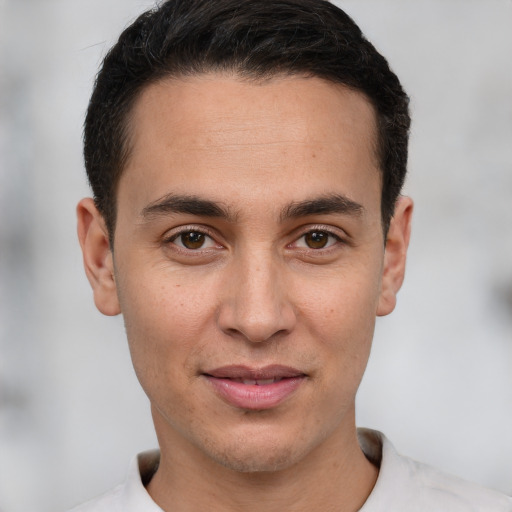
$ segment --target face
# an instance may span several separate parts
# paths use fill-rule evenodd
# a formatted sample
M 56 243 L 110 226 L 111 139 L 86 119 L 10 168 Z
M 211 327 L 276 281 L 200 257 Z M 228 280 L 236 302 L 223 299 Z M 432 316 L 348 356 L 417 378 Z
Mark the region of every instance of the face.
M 391 312 L 401 282 L 408 227 L 407 204 L 391 225 L 388 245 L 384 242 L 380 211 L 381 180 L 375 153 L 375 113 L 363 94 L 314 78 L 281 77 L 259 84 L 224 75 L 207 75 L 179 80 L 166 80 L 148 87 L 136 103 L 131 121 L 131 154 L 118 188 L 118 212 L 113 255 L 108 249 L 103 224 L 90 203 L 82 203 L 82 244 L 87 255 L 87 238 L 96 223 L 98 240 L 103 236 L 102 249 L 95 252 L 88 269 L 98 307 L 106 314 L 123 313 L 135 371 L 150 400 L 163 454 L 167 445 L 186 451 L 188 457 L 213 461 L 240 472 L 286 468 L 353 435 L 355 395 L 368 359 L 376 316 Z

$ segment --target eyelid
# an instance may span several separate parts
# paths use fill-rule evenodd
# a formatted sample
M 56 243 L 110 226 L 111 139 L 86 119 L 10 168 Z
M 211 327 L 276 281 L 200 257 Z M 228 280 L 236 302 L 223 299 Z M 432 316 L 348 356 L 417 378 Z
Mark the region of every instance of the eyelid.
M 350 244 L 350 236 L 342 229 L 331 225 L 319 224 L 307 224 L 296 229 L 293 235 L 293 240 L 286 247 L 290 247 L 301 238 L 309 233 L 316 231 L 322 231 L 335 238 L 342 244 Z M 220 246 L 224 246 L 224 244 L 218 241 L 218 233 L 205 225 L 188 224 L 175 227 L 167 231 L 162 238 L 162 243 L 167 244 L 171 243 L 182 234 L 193 231 L 201 233 L 211 238 L 214 242 Z M 306 249 L 317 252 L 323 249 Z M 322 250 L 330 250 L 331 246 Z M 202 249 L 198 249 L 195 253 Z M 180 247 L 175 244 L 176 247 Z
M 310 224 L 301 227 L 296 230 L 294 237 L 294 241 L 295 241 L 309 233 L 316 231 L 324 232 L 334 237 L 343 242 L 348 242 L 349 236 L 344 230 L 331 225 L 319 224 Z
M 173 228 L 169 230 L 163 235 L 162 240 L 162 244 L 167 244 L 172 243 L 181 235 L 188 232 L 196 232 L 201 233 L 207 236 L 213 240 L 217 245 L 222 246 L 222 244 L 218 241 L 218 237 L 216 233 L 208 227 L 203 225 L 198 225 L 191 224 L 187 225 L 183 225 Z M 178 246 L 175 244 L 179 249 L 188 250 Z M 198 252 L 202 250 L 199 249 L 193 252 Z
M 292 241 L 286 247 L 287 251 L 290 251 L 289 255 L 294 255 L 320 262 L 325 262 L 330 261 L 329 256 L 333 257 L 338 254 L 340 250 L 353 245 L 350 236 L 342 229 L 336 226 L 321 224 L 310 224 L 301 227 L 296 231 Z M 301 239 L 308 234 L 315 231 L 324 232 L 329 236 L 334 238 L 333 242 L 326 247 L 318 248 L 308 247 L 306 243 L 303 245 L 298 245 Z

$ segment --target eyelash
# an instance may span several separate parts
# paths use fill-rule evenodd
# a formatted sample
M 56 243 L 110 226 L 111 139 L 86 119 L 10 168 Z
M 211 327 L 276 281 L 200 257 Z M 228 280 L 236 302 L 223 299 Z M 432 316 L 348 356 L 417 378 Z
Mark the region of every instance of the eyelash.
M 165 246 L 170 244 L 174 245 L 176 249 L 189 253 L 200 252 L 201 248 L 196 250 L 192 249 L 188 249 L 180 246 L 175 243 L 177 239 L 185 234 L 190 233 L 197 233 L 205 236 L 209 238 L 214 241 L 218 245 L 222 245 L 217 242 L 214 234 L 204 227 L 191 225 L 187 226 L 182 226 L 176 230 L 166 236 L 162 241 Z
M 334 251 L 340 244 L 345 245 L 348 243 L 346 239 L 333 231 L 332 229 L 322 225 L 308 226 L 307 230 L 303 231 L 289 244 L 285 247 L 292 249 L 297 245 L 298 242 L 309 234 L 320 233 L 334 239 L 334 243 L 332 243 L 326 247 L 315 248 L 306 246 L 302 247 L 295 247 L 297 249 L 305 253 L 315 254 L 319 255 Z M 178 228 L 163 239 L 163 245 L 173 245 L 174 250 L 183 252 L 189 255 L 199 255 L 216 249 L 212 247 L 192 249 L 181 246 L 174 242 L 180 237 L 188 233 L 197 233 L 205 236 L 211 239 L 218 247 L 223 245 L 218 243 L 214 234 L 203 226 L 188 225 Z M 326 243 L 329 244 L 329 239 Z
M 311 254 L 324 254 L 333 250 L 334 250 L 341 244 L 343 245 L 348 243 L 346 238 L 337 233 L 332 229 L 323 225 L 318 225 L 314 226 L 308 226 L 306 230 L 301 233 L 293 242 L 288 245 L 288 247 L 295 245 L 302 239 L 309 234 L 317 233 L 321 233 L 326 235 L 329 237 L 334 239 L 334 243 L 325 247 L 318 248 L 306 247 L 298 247 L 298 249 Z

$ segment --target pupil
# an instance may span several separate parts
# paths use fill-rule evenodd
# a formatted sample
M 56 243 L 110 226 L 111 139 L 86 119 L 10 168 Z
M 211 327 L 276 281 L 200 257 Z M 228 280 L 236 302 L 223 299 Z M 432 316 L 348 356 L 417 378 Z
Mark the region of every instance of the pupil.
M 203 245 L 204 241 L 204 234 L 197 232 L 189 232 L 181 235 L 183 245 L 189 249 L 198 249 Z
M 317 249 L 325 247 L 328 241 L 328 234 L 321 232 L 311 232 L 306 235 L 306 242 L 309 247 Z

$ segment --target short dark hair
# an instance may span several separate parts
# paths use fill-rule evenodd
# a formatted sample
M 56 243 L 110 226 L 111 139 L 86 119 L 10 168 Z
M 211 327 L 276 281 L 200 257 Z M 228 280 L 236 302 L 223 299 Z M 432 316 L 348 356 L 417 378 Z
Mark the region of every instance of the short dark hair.
M 107 54 L 96 79 L 84 126 L 84 159 L 95 202 L 106 223 L 112 245 L 116 219 L 116 189 L 130 152 L 129 135 L 130 113 L 142 90 L 150 84 L 166 77 L 183 77 L 215 71 L 228 71 L 249 79 L 265 79 L 281 74 L 319 77 L 363 92 L 375 108 L 377 119 L 377 154 L 382 174 L 381 210 L 383 227 L 386 232 L 405 178 L 410 120 L 408 109 L 409 100 L 397 77 L 390 69 L 386 60 L 363 35 L 360 29 L 346 13 L 326 0 L 169 0 L 142 15 L 122 33 L 118 41 Z

